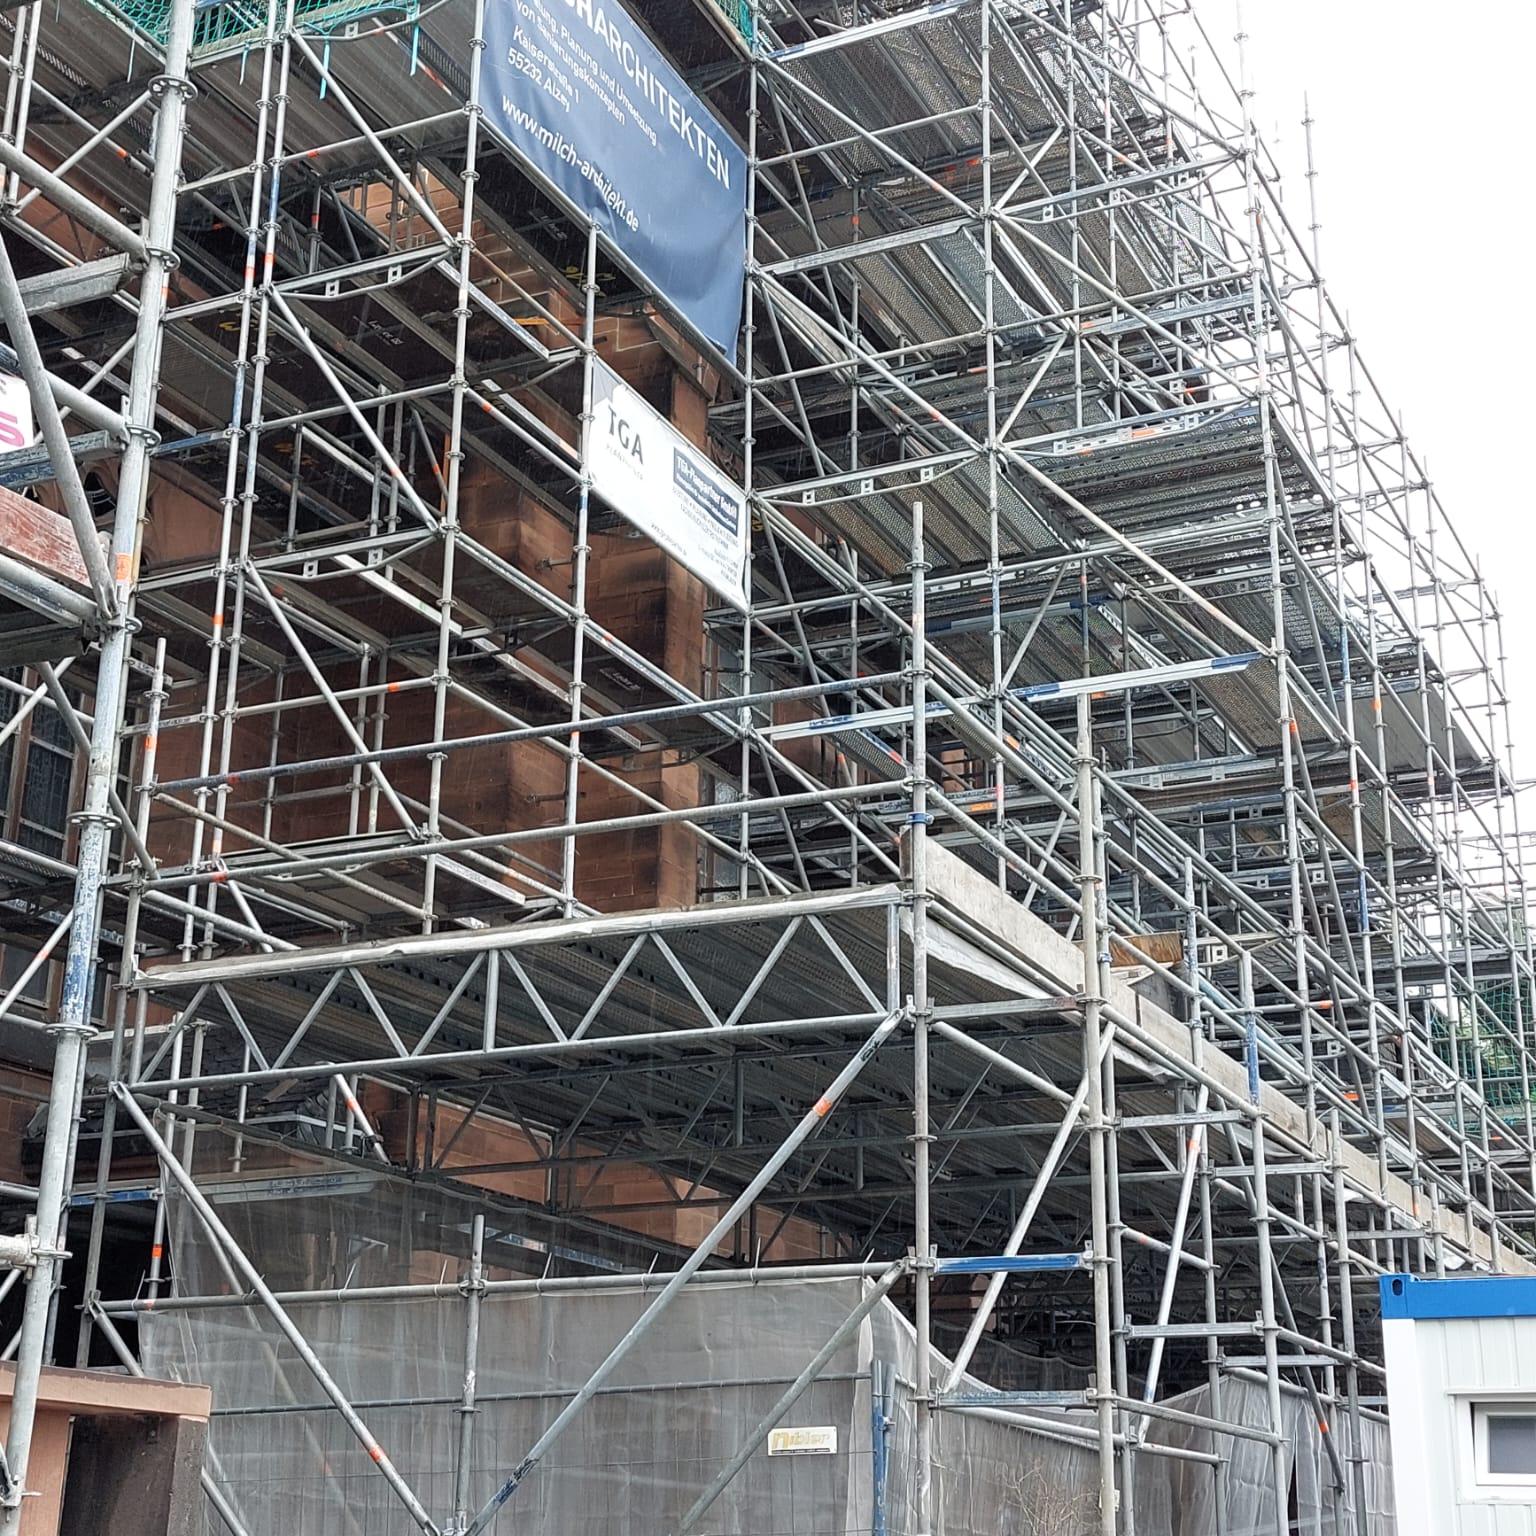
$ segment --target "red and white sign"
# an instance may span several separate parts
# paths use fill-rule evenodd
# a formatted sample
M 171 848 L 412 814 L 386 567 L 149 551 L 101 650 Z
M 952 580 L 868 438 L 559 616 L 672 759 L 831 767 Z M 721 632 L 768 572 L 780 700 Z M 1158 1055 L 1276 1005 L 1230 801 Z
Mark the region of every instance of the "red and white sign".
M 29 391 L 25 381 L 17 375 L 0 372 L 0 453 L 31 447 L 37 436 Z

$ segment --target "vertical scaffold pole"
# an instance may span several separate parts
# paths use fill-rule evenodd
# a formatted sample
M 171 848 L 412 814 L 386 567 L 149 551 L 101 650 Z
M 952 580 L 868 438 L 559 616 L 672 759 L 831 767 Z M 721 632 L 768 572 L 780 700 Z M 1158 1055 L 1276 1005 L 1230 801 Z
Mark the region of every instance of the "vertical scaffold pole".
M 158 390 L 162 327 L 174 257 L 172 253 L 194 13 L 193 0 L 172 0 L 163 72 L 150 87 L 157 100 L 153 169 L 145 242 L 148 259 L 140 290 L 134 357 L 125 416 L 129 432 L 121 460 L 112 541 L 113 614 L 105 627 L 101 645 L 79 836 L 71 928 L 58 1013 L 52 1029 L 56 1040 L 37 1206 L 44 1247 L 29 1278 L 21 1328 L 6 1454 L 15 1486 L 0 1516 L 0 1532 L 18 1531 L 47 1341 L 52 1295 L 62 1267 L 59 1251 L 78 1124 L 85 1043 L 90 1034 L 103 882 L 115 820 L 109 805 L 117 767 L 135 592 Z
M 1131 1399 L 1123 1261 L 1124 1241 L 1119 1164 L 1118 1115 L 1115 1056 L 1113 1051 L 1101 1052 L 1102 1116 L 1105 1129 L 1105 1187 L 1115 1394 L 1122 1404 Z M 1112 976 L 1109 943 L 1110 923 L 1107 897 L 1109 876 L 1107 839 L 1099 834 L 1104 825 L 1102 781 L 1094 777 L 1091 815 L 1088 822 L 1098 878 L 1096 896 L 1099 906 L 1095 921 L 1097 994 L 1103 998 L 1109 997 Z M 1138 1419 L 1122 1406 L 1119 1412 L 1121 1455 L 1118 1512 L 1122 1536 L 1135 1536 L 1135 1446 L 1140 1431 Z M 1177 1256 L 1171 1247 L 1169 1257 L 1170 1267 L 1176 1266 Z
M 1005 738 L 1004 707 L 1005 690 L 1003 652 L 1005 632 L 1002 617 L 1002 552 L 999 503 L 1000 491 L 996 293 L 997 283 L 994 207 L 994 109 L 992 89 L 992 0 L 983 0 L 979 13 L 982 250 L 983 254 L 983 313 L 986 380 L 985 411 L 988 524 L 988 584 L 990 604 L 991 720 L 995 740 Z M 1006 776 L 1003 755 L 995 749 L 991 764 L 994 828 L 1000 843 L 1007 840 Z M 1000 852 L 996 862 L 996 882 L 1006 890 L 1007 862 Z
M 1112 1327 L 1106 1155 L 1107 1129 L 1100 1047 L 1104 999 L 1100 987 L 1098 916 L 1098 869 L 1090 696 L 1084 691 L 1077 698 L 1077 802 L 1079 828 L 1080 904 L 1084 980 L 1082 1052 L 1082 1071 L 1088 1083 L 1087 1114 L 1090 1163 L 1090 1222 L 1093 1293 L 1095 1382 L 1100 1490 L 1100 1536 L 1115 1536 L 1117 1524 L 1116 1497 Z
M 919 1532 L 925 1536 L 936 1529 L 932 1481 L 934 1418 L 932 1395 L 931 1295 L 933 1266 L 930 1198 L 929 1007 L 928 989 L 926 836 L 927 826 L 927 732 L 926 553 L 923 503 L 915 500 L 912 511 L 911 581 L 912 585 L 910 812 L 908 834 L 908 867 L 912 913 L 912 996 L 910 1005 L 913 1033 L 914 1308 L 918 1352 L 914 1375 L 918 1458 L 917 1513 Z
M 485 1215 L 478 1213 L 473 1217 L 469 1271 L 462 1282 L 466 1301 L 464 1378 L 461 1398 L 458 1452 L 455 1468 L 453 1532 L 461 1532 L 467 1527 L 470 1517 L 469 1491 L 473 1465 L 474 1426 L 477 1409 L 477 1382 L 481 1309 L 485 1285 L 483 1260 L 485 1228 Z
M 1298 724 L 1293 711 L 1290 661 L 1286 637 L 1286 592 L 1283 529 L 1285 491 L 1279 477 L 1273 416 L 1274 406 L 1263 340 L 1254 349 L 1254 393 L 1258 401 L 1263 456 L 1272 642 L 1278 706 L 1277 724 L 1289 897 L 1289 936 L 1297 1001 L 1308 1136 L 1315 1134 L 1317 1123 L 1317 1095 L 1314 1065 L 1314 1009 L 1311 998 L 1304 889 L 1306 878 L 1301 840 L 1296 760 L 1300 747 Z M 1252 94 L 1247 77 L 1245 32 L 1238 12 L 1239 93 L 1242 112 L 1244 182 L 1248 219 L 1251 324 L 1255 338 L 1266 335 L 1266 302 L 1262 280 L 1262 253 L 1265 245 L 1264 218 L 1258 183 L 1260 143 L 1251 110 Z
M 102 1143 L 98 1158 L 87 1247 L 84 1298 L 77 1342 L 76 1368 L 89 1366 L 105 1229 L 111 1146 L 116 1126 L 116 1103 L 109 1099 L 103 1109 Z M 147 779 L 152 779 L 157 758 L 160 721 L 168 690 L 166 680 L 166 643 L 163 637 L 156 642 L 154 667 L 148 698 L 148 724 L 139 763 L 140 773 Z M 113 1010 L 113 1030 L 108 1081 L 121 1081 L 125 1068 L 129 992 L 120 984 Z M 127 964 L 134 951 L 145 885 L 154 872 L 143 868 L 135 878 L 129 893 L 123 936 L 123 960 L 120 966 L 120 983 L 125 977 Z M 136 810 L 140 840 L 147 840 L 152 802 L 147 790 L 140 794 Z M 148 1004 L 147 993 L 137 992 L 132 999 L 135 1035 L 142 1036 Z
M 572 548 L 573 648 L 569 688 L 571 731 L 565 781 L 565 821 L 572 826 L 578 820 L 582 737 L 579 727 L 584 711 L 584 679 L 587 633 L 587 583 L 590 548 L 590 461 L 595 360 L 595 319 L 598 237 L 596 221 L 588 226 L 583 274 L 582 397 L 580 428 L 581 471 L 576 524 Z M 576 911 L 576 837 L 568 837 L 562 846 L 561 893 L 564 915 L 569 918 Z
M 442 540 L 433 695 L 433 740 L 440 743 L 446 734 L 452 647 L 454 639 L 454 587 L 461 522 L 460 507 L 465 456 L 464 412 L 468 381 L 467 341 L 470 317 L 480 122 L 480 97 L 485 39 L 485 0 L 476 0 L 470 46 L 470 77 L 467 101 L 460 225 L 456 236 L 457 272 L 451 405 L 443 493 Z M 434 841 L 441 832 L 444 753 L 429 754 L 426 837 Z M 422 929 L 430 932 L 436 925 L 437 856 L 429 854 L 423 864 Z M 573 696 L 579 702 L 579 680 Z
M 1350 1452 L 1353 1522 L 1357 1536 L 1368 1536 L 1369 1518 L 1364 1467 L 1365 1462 L 1354 1317 L 1352 1258 L 1349 1240 L 1347 1198 L 1343 1180 L 1342 1139 L 1338 1110 L 1330 1111 L 1329 1146 L 1342 1348 L 1349 1357 L 1344 1372 L 1351 1437 Z
M 755 377 L 756 279 L 752 274 L 758 243 L 756 204 L 759 153 L 761 26 L 758 0 L 750 0 L 751 56 L 748 74 L 748 170 L 745 209 L 748 276 L 743 297 L 742 336 L 743 402 L 742 481 L 747 503 L 748 531 L 745 582 L 750 610 L 742 616 L 737 686 L 742 695 L 752 691 L 752 643 L 753 625 L 750 609 L 753 562 L 751 530 L 757 388 Z M 750 800 L 751 759 L 753 750 L 751 707 L 744 706 L 737 717 L 740 730 L 739 791 L 742 802 Z M 738 897 L 745 900 L 749 893 L 751 814 L 743 812 L 737 826 L 736 880 Z
M 1274 1257 L 1272 1234 L 1272 1207 L 1267 1174 L 1265 1139 L 1265 1121 L 1262 1114 L 1255 1114 L 1251 1122 L 1253 1214 L 1256 1227 L 1261 1309 L 1258 1321 L 1263 1343 L 1265 1380 L 1271 1445 L 1274 1536 L 1287 1536 L 1289 1529 L 1288 1506 L 1288 1479 L 1281 1381 L 1279 1372 Z

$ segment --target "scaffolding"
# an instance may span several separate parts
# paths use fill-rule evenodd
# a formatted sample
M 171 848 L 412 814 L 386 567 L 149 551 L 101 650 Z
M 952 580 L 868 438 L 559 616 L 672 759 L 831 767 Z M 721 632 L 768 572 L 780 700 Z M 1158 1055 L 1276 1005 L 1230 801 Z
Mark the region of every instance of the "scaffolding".
M 229 1368 L 204 1485 L 216 1529 L 486 1531 L 518 1517 L 537 1530 L 1018 1531 L 1027 1535 L 1386 1532 L 1374 1275 L 1536 1265 L 1530 940 L 1499 607 L 1384 399 L 1321 273 L 1316 209 L 1286 202 L 1248 100 L 1185 0 L 644 1 L 634 11 L 749 156 L 746 315 L 736 356 L 700 339 L 485 121 L 486 1 L 39 0 L 8 10 L 1 303 L 45 447 L 0 458 L 0 483 L 52 497 L 80 541 L 80 582 L 0 559 L 10 723 L 57 717 L 86 763 L 66 857 L 7 840 L 7 1016 L 57 1037 L 0 1507 L 16 1528 L 40 1368 L 55 1350 L 68 1248 L 83 1292 L 75 1362 L 195 1372 L 230 1329 L 275 1362 L 276 1387 Z M 616 621 L 639 545 L 584 471 L 594 376 L 639 339 L 666 363 L 649 382 L 750 497 L 750 607 L 738 612 L 669 566 L 661 631 Z M 736 1439 L 664 1465 L 669 1497 L 614 1500 L 589 1528 L 533 1485 L 596 1489 L 568 1455 L 619 1390 L 736 1393 Z M 851 1495 L 764 1504 L 766 1439 L 816 1401 L 901 1422 Z M 690 1317 L 767 1327 L 770 1310 L 803 1330 L 732 1377 L 675 1380 L 650 1355 Z M 347 1355 L 379 1330 L 407 1353 L 456 1337 L 457 1389 L 433 1372 L 421 1402 Z M 386 1196 L 398 1232 L 277 1261 L 298 1195 L 340 1232 Z M 560 1372 L 500 1375 L 511 1297 L 571 1339 Z M 305 1526 L 251 1472 L 251 1444 L 282 1444 L 320 1486 Z M 1039 1481 L 997 1479 L 1023 1438 L 1066 1452 Z M 412 1453 L 413 1409 L 452 1398 L 430 1467 Z M 432 1260 L 359 1280 L 360 1256 L 388 1242 Z M 138 1209 L 145 1257 L 125 1282 L 113 1222 Z M 429 1194 L 459 1203 L 423 1237 L 408 1213 Z M 643 848 L 649 903 L 613 878 Z M 647 1200 L 615 1195 L 614 1170 L 643 1170 Z M 861 1328 L 901 1349 L 847 1362 Z M 1177 1463 L 1205 1480 L 1174 1495 L 1156 1477 Z M 93 494 L 115 509 L 104 553 Z

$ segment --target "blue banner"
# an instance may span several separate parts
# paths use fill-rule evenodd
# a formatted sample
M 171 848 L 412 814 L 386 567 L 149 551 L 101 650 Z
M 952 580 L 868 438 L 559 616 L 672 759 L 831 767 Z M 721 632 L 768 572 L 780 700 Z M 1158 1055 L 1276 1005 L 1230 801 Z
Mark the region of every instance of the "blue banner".
M 741 314 L 745 265 L 746 157 L 725 129 L 689 88 L 617 0 L 488 0 L 482 105 L 489 124 L 579 210 L 593 217 L 620 254 L 698 331 L 734 359 Z

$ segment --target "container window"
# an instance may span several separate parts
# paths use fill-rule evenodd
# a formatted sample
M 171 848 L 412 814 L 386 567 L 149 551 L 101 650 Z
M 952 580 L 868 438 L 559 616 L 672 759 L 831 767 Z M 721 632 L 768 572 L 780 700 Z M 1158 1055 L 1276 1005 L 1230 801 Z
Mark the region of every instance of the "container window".
M 1473 1404 L 1473 1421 L 1476 1474 L 1479 1482 L 1497 1485 L 1536 1485 L 1536 1401 L 1493 1401 Z

